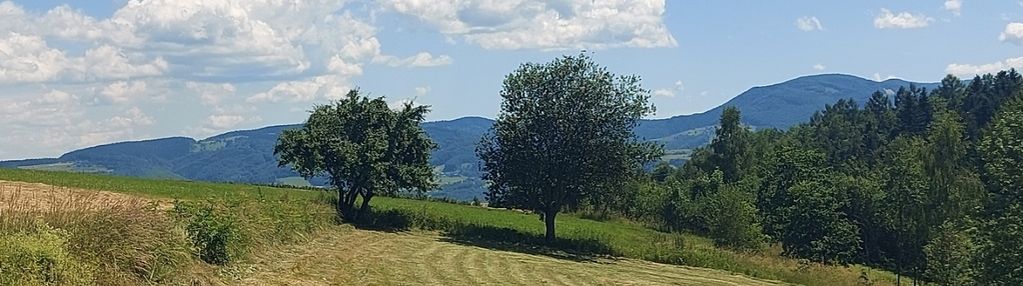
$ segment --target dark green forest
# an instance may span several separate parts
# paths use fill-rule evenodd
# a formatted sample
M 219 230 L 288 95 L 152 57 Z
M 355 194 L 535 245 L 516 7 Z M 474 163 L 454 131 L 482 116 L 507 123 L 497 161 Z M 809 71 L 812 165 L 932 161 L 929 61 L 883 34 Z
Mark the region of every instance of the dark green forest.
M 709 235 L 719 246 L 754 251 L 779 242 L 785 255 L 828 264 L 862 264 L 888 269 L 907 276 L 943 284 L 1023 285 L 1023 269 L 1020 265 L 1023 250 L 1023 76 L 1013 70 L 964 81 L 949 75 L 934 90 L 910 86 L 891 92 L 876 91 L 865 104 L 843 99 L 814 114 L 811 120 L 787 130 L 763 129 L 754 131 L 741 123 L 741 111 L 731 107 L 722 113 L 713 143 L 696 151 L 692 159 L 679 169 L 663 163 L 643 178 L 617 194 L 583 207 L 592 211 L 624 216 L 656 224 L 659 228 Z

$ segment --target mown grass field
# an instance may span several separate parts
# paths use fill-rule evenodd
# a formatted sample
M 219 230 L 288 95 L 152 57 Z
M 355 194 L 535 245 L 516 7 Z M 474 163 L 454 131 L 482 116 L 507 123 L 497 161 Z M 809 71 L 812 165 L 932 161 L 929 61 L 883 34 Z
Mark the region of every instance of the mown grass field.
M 542 246 L 543 225 L 535 215 L 522 212 L 417 200 L 379 197 L 372 201 L 374 215 L 358 228 L 384 231 L 353 230 L 338 226 L 325 226 L 313 221 L 296 219 L 302 210 L 315 211 L 317 220 L 328 220 L 330 207 L 323 204 L 325 192 L 260 186 L 143 179 L 86 174 L 6 169 L 0 169 L 0 180 L 41 183 L 57 186 L 128 194 L 161 201 L 180 200 L 201 202 L 229 201 L 235 216 L 252 216 L 245 225 L 266 230 L 247 236 L 244 243 L 259 246 L 247 251 L 239 251 L 239 257 L 252 257 L 229 265 L 227 269 L 239 269 L 240 265 L 269 268 L 282 267 L 259 262 L 286 254 L 299 255 L 300 250 L 279 252 L 281 248 L 297 247 L 309 253 L 324 263 L 296 264 L 285 268 L 296 277 L 318 277 L 317 267 L 338 266 L 333 271 L 346 271 L 339 264 L 328 264 L 327 260 L 354 259 L 361 263 L 378 261 L 380 267 L 360 266 L 359 271 L 377 276 L 346 273 L 332 273 L 312 284 L 327 282 L 334 276 L 341 282 L 392 281 L 401 285 L 400 280 L 385 280 L 399 270 L 410 267 L 430 267 L 431 254 L 419 252 L 431 247 L 450 250 L 439 255 L 461 256 L 474 261 L 453 261 L 461 267 L 483 267 L 491 263 L 513 265 L 515 261 L 543 260 L 522 269 L 529 272 L 548 271 L 550 276 L 540 273 L 535 278 L 557 284 L 589 284 L 582 281 L 615 283 L 622 280 L 565 280 L 573 283 L 556 283 L 570 276 L 591 276 L 597 270 L 610 273 L 637 271 L 660 277 L 674 277 L 657 281 L 682 284 L 686 274 L 660 264 L 652 268 L 619 266 L 575 260 L 600 261 L 621 257 L 722 270 L 697 275 L 723 275 L 715 279 L 727 280 L 735 273 L 763 279 L 810 285 L 858 285 L 867 282 L 877 285 L 893 284 L 894 276 L 888 273 L 858 266 L 845 267 L 810 264 L 778 256 L 775 249 L 757 253 L 738 253 L 717 248 L 707 239 L 693 235 L 664 233 L 634 223 L 593 221 L 569 214 L 558 216 L 558 235 L 561 239 L 554 247 Z M 413 270 L 426 283 L 442 278 L 458 284 L 506 279 L 493 273 L 465 271 L 466 277 L 457 276 L 458 268 L 446 270 Z M 288 208 L 277 205 L 247 205 L 246 201 L 321 202 L 315 207 Z M 379 251 L 360 249 L 355 242 L 350 246 L 341 245 L 347 240 L 359 240 L 368 236 L 381 236 L 370 240 Z M 235 278 L 250 282 L 259 281 L 259 272 L 241 272 Z M 300 228 L 282 234 L 269 231 L 292 225 L 301 224 Z M 655 283 L 654 279 L 635 276 L 634 284 Z M 631 276 L 611 275 L 591 279 L 626 279 Z

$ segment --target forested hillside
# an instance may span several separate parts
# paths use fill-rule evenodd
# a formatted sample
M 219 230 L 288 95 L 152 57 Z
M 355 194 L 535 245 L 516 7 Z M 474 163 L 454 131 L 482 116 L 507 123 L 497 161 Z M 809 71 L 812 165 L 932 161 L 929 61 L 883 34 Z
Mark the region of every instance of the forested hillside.
M 890 94 L 877 92 L 864 102 L 840 100 L 813 115 L 811 121 L 784 131 L 773 129 L 752 131 L 739 121 L 745 110 L 725 108 L 715 141 L 696 152 L 693 159 L 679 169 L 660 164 L 650 178 L 613 197 L 615 201 L 601 202 L 590 207 L 660 224 L 663 228 L 709 234 L 719 245 L 741 249 L 757 249 L 766 242 L 781 242 L 784 254 L 817 262 L 841 264 L 862 263 L 946 285 L 1023 285 L 1023 273 L 1018 264 L 1023 242 L 1023 106 L 1023 78 L 1014 70 L 964 81 L 948 76 L 934 90 L 909 85 Z

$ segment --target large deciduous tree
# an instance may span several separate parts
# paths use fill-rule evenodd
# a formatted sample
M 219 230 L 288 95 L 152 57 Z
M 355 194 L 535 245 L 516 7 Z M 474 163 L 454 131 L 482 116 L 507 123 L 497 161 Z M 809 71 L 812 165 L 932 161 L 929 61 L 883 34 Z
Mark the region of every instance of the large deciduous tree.
M 325 175 L 338 193 L 337 212 L 342 219 L 355 219 L 369 207 L 369 201 L 377 194 L 395 194 L 401 191 L 422 192 L 435 187 L 432 169 L 428 162 L 431 150 L 436 147 L 419 125 L 429 110 L 427 106 L 415 106 L 409 103 L 396 110 L 392 110 L 383 98 L 369 98 L 360 94 L 358 90 L 352 90 L 343 98 L 330 104 L 316 106 L 302 128 L 283 131 L 273 152 L 279 157 L 279 166 L 289 165 L 301 175 L 307 178 Z M 354 205 L 358 197 L 363 198 L 358 212 L 354 212 Z
M 981 283 L 989 285 L 1023 285 L 1023 247 L 1023 94 L 1020 94 L 1004 105 L 993 119 L 989 128 L 983 138 L 981 146 L 984 162 L 984 168 L 988 176 L 992 190 L 992 198 L 988 201 L 987 212 L 988 221 L 984 227 L 984 242 L 981 247 Z
M 613 188 L 619 188 L 632 177 L 641 174 L 642 165 L 659 155 L 660 149 L 650 143 L 639 143 L 632 131 L 641 117 L 652 113 L 654 108 L 649 102 L 649 91 L 642 88 L 638 76 L 616 76 L 595 63 L 586 55 L 564 56 L 546 64 L 526 63 L 506 77 L 500 95 L 503 99 L 501 110 L 492 131 L 485 135 L 477 147 L 477 153 L 483 162 L 484 179 L 489 181 L 488 199 L 494 205 L 532 210 L 541 215 L 546 224 L 546 240 L 555 240 L 555 217 L 564 208 L 576 207 L 583 200 L 595 198 Z

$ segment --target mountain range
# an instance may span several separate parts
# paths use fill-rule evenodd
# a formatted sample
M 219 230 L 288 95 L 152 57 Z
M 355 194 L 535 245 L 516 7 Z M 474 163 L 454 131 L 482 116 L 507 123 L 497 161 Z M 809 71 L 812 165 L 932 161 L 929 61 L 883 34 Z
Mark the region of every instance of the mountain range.
M 119 175 L 189 180 L 300 185 L 322 185 L 326 183 L 323 179 L 304 180 L 288 168 L 278 167 L 272 151 L 278 137 L 283 130 L 300 127 L 300 124 L 271 126 L 252 130 L 233 131 L 200 140 L 184 137 L 175 137 L 107 144 L 68 152 L 60 157 L 6 161 L 0 162 L 0 167 L 89 172 L 104 172 Z M 862 103 L 875 91 L 896 90 L 900 87 L 912 84 L 930 89 L 936 87 L 936 83 L 915 83 L 894 79 L 879 82 L 843 74 L 826 74 L 802 77 L 772 85 L 751 88 L 718 107 L 702 113 L 659 119 L 642 120 L 634 131 L 638 138 L 663 144 L 668 154 L 665 159 L 677 164 L 687 159 L 688 151 L 709 143 L 720 115 L 725 108 L 733 106 L 741 110 L 743 123 L 757 129 L 768 128 L 784 129 L 808 120 L 813 113 L 838 100 L 849 98 Z M 476 142 L 493 125 L 493 120 L 479 117 L 465 117 L 446 121 L 425 122 L 421 126 L 438 145 L 431 158 L 442 187 L 430 195 L 458 200 L 484 199 L 484 183 L 480 180 L 477 160 L 474 151 Z

